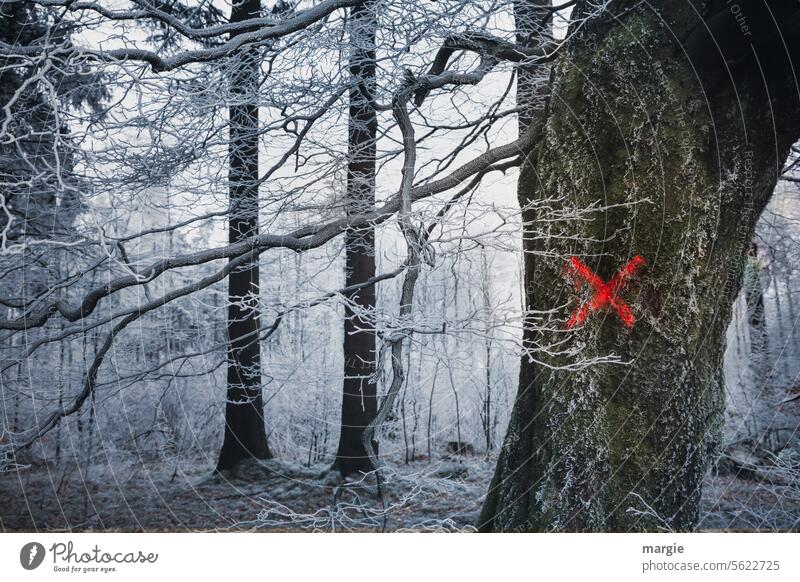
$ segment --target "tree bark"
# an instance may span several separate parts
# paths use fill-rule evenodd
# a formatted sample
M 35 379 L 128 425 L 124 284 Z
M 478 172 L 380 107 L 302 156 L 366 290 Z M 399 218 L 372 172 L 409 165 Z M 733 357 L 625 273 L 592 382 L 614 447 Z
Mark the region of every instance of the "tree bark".
M 758 218 L 772 192 L 791 144 L 800 136 L 800 119 L 791 63 L 798 56 L 800 9 L 795 1 L 770 2 L 771 13 L 759 2 L 741 2 L 734 9 L 724 1 L 665 0 L 656 7 L 622 0 L 578 31 L 554 67 L 546 122 L 521 171 L 519 189 L 533 199 L 554 198 L 563 211 L 578 210 L 594 204 L 608 208 L 588 220 L 538 221 L 534 214 L 525 221 L 525 289 L 528 308 L 556 311 L 544 327 L 526 330 L 524 340 L 528 348 L 563 341 L 556 353 L 536 353 L 538 364 L 523 356 L 519 392 L 494 478 L 478 523 L 480 531 L 690 530 L 697 524 L 702 482 L 718 438 L 724 396 L 721 364 L 732 303 L 740 288 L 743 260 Z M 643 255 L 648 265 L 619 296 L 631 305 L 637 320 L 629 331 L 613 312 L 592 314 L 583 326 L 568 331 L 565 322 L 579 301 L 564 268 L 569 256 L 579 256 L 606 281 L 634 255 Z M 598 364 L 571 370 L 577 356 L 585 359 L 616 354 L 625 364 Z M 578 1 L 573 18 L 587 15 L 590 3 Z
M 218 471 L 231 469 L 244 459 L 268 459 L 272 456 L 268 447 L 263 412 L 264 407 L 261 383 L 261 357 L 259 331 L 259 265 L 257 258 L 230 273 L 228 281 L 228 351 L 226 421 L 224 439 L 217 466 Z M 258 146 L 259 115 L 257 101 L 259 88 L 260 64 L 253 48 L 246 48 L 241 54 L 231 78 L 231 93 L 235 102 L 229 107 L 229 243 L 236 243 L 258 234 L 259 201 L 258 190 L 259 151 Z M 261 8 L 260 0 L 246 0 L 232 7 L 231 22 L 238 22 L 259 15 Z
M 368 314 L 376 307 L 376 287 L 372 285 L 360 289 L 349 297 L 350 303 L 345 307 L 344 330 L 344 373 L 340 440 L 333 468 L 345 475 L 371 471 L 373 467 L 362 441 L 363 432 L 377 413 L 377 383 L 370 381 L 376 370 L 376 335 L 373 322 Z M 351 52 L 349 70 L 354 83 L 350 91 L 347 193 L 345 202 L 347 214 L 358 215 L 374 210 L 375 189 L 377 118 L 371 99 L 374 89 L 376 68 L 375 57 L 375 37 L 377 24 L 374 3 L 370 2 L 352 9 L 350 24 Z M 348 230 L 345 235 L 345 286 L 361 285 L 376 275 L 375 250 L 375 231 L 373 225 L 364 228 Z M 377 455 L 377 442 L 373 441 L 373 447 Z
M 544 65 L 537 65 L 523 62 L 517 68 L 516 104 L 519 110 L 518 119 L 519 135 L 523 134 L 543 112 L 543 107 L 547 84 L 548 67 Z M 551 14 L 552 0 L 514 0 L 513 5 L 517 45 L 535 49 L 536 46 L 552 40 L 552 21 Z M 520 197 L 520 203 L 528 202 Z

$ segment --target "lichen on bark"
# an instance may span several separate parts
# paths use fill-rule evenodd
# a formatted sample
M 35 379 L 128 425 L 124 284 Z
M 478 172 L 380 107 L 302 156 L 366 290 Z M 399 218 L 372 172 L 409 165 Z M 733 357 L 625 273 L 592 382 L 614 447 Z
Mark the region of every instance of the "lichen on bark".
M 643 5 L 624 12 L 623 17 L 602 16 L 574 38 L 555 66 L 544 134 L 525 162 L 520 177 L 520 200 L 553 199 L 572 220 L 538 222 L 534 211 L 523 209 L 524 223 L 542 237 L 524 237 L 527 306 L 542 311 L 580 300 L 563 269 L 568 256 L 579 256 L 606 280 L 635 254 L 647 260 L 646 268 L 623 292 L 625 301 L 632 305 L 638 322 L 629 331 L 612 311 L 593 315 L 581 329 L 565 330 L 568 311 L 560 308 L 545 327 L 525 330 L 525 343 L 532 349 L 564 339 L 560 355 L 537 354 L 535 362 L 523 357 L 519 392 L 497 469 L 478 527 L 484 531 L 536 530 L 691 530 L 697 522 L 702 482 L 721 428 L 723 396 L 721 365 L 731 304 L 739 288 L 744 255 L 758 217 L 777 179 L 776 171 L 797 134 L 796 114 L 790 113 L 777 144 L 770 142 L 776 123 L 765 114 L 766 91 L 749 85 L 744 71 L 728 85 L 714 81 L 685 50 L 683 38 L 701 23 L 686 17 L 684 3 L 667 2 L 661 13 Z M 604 363 L 567 369 L 577 356 L 587 362 L 614 354 L 627 364 Z M 602 208 L 587 220 L 581 209 Z

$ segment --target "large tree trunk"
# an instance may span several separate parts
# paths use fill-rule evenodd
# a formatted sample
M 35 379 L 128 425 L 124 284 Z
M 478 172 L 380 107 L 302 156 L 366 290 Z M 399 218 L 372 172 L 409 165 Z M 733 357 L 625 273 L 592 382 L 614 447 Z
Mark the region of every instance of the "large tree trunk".
M 479 521 L 480 530 L 490 531 L 494 528 L 501 530 L 492 520 L 495 511 L 499 510 L 496 504 L 506 500 L 498 498 L 503 484 L 512 485 L 505 473 L 505 467 L 511 467 L 511 471 L 520 476 L 522 487 L 526 487 L 527 473 L 533 460 L 531 452 L 536 437 L 532 422 L 515 423 L 514 416 L 536 409 L 534 384 L 535 370 L 523 357 L 519 372 L 519 385 L 510 423 L 487 499 Z M 533 66 L 524 64 L 517 69 L 517 87 L 518 125 L 520 135 L 529 130 L 546 114 L 549 86 L 542 82 L 544 65 Z M 533 48 L 544 35 L 543 22 L 548 15 L 546 9 L 552 2 L 545 0 L 514 0 L 514 11 L 517 44 Z M 535 307 L 530 283 L 535 263 L 535 242 L 523 233 L 523 255 L 525 279 L 524 284 L 525 295 L 522 299 L 523 309 L 526 313 Z M 539 194 L 528 180 L 519 179 L 517 194 L 523 223 L 527 225 L 535 224 L 534 200 Z M 524 317 L 523 342 L 525 346 L 534 346 L 537 339 L 535 331 Z M 504 511 L 516 512 L 527 511 L 527 505 L 515 504 Z M 514 526 L 524 520 L 524 515 L 514 517 Z M 513 484 L 512 496 L 519 490 L 520 485 Z M 508 439 L 514 439 L 516 444 L 511 446 Z M 546 29 L 549 33 L 553 23 Z
M 376 369 L 376 336 L 373 322 L 367 314 L 375 308 L 376 294 L 375 285 L 366 285 L 348 297 L 355 309 L 349 303 L 345 308 L 344 331 L 344 375 L 340 440 L 333 468 L 345 475 L 369 471 L 373 468 L 362 442 L 363 431 L 377 413 L 377 384 L 370 380 Z M 375 202 L 375 160 L 377 125 L 376 113 L 370 101 L 375 81 L 375 37 L 377 25 L 374 12 L 374 3 L 369 2 L 352 10 L 350 24 L 350 74 L 355 81 L 350 91 L 348 161 L 346 209 L 349 214 L 362 214 L 373 210 Z M 345 287 L 362 285 L 376 275 L 374 226 L 361 229 L 348 230 L 345 236 Z M 372 444 L 377 454 L 377 442 Z
M 733 11 L 724 1 L 665 0 L 656 7 L 622 0 L 582 29 L 555 65 L 546 123 L 520 174 L 520 191 L 535 199 L 554 197 L 563 210 L 620 205 L 595 214 L 593 219 L 526 223 L 527 235 L 525 270 L 528 309 L 557 311 L 546 326 L 526 330 L 524 340 L 529 348 L 564 340 L 557 354 L 536 353 L 537 364 L 523 356 L 520 388 L 497 469 L 478 524 L 481 531 L 548 530 L 691 530 L 697 522 L 701 486 L 719 432 L 723 404 L 722 359 L 732 303 L 739 289 L 743 262 L 756 222 L 773 189 L 790 145 L 799 136 L 797 90 L 791 75 L 791 58 L 797 56 L 800 9 L 795 1 L 770 2 L 775 18 L 758 2 L 740 2 Z M 565 322 L 579 300 L 565 270 L 567 259 L 575 254 L 606 280 L 634 255 L 643 255 L 648 265 L 619 296 L 632 305 L 637 320 L 630 331 L 613 312 L 592 313 L 584 325 L 568 331 Z M 565 364 L 614 354 L 630 364 L 598 364 L 567 371 Z M 575 17 L 587 14 L 588 2 L 577 3 Z
M 229 276 L 228 307 L 228 352 L 226 422 L 224 440 L 217 466 L 218 471 L 230 469 L 244 458 L 266 459 L 271 457 L 267 442 L 263 413 L 263 400 L 261 382 L 261 359 L 259 329 L 259 267 L 257 259 L 231 272 Z M 259 162 L 258 139 L 259 120 L 257 100 L 260 71 L 257 53 L 252 49 L 241 55 L 231 79 L 231 92 L 235 100 L 229 109 L 229 243 L 235 243 L 258 234 L 259 199 L 257 186 Z M 258 15 L 261 9 L 260 0 L 247 0 L 232 7 L 231 22 L 238 22 Z

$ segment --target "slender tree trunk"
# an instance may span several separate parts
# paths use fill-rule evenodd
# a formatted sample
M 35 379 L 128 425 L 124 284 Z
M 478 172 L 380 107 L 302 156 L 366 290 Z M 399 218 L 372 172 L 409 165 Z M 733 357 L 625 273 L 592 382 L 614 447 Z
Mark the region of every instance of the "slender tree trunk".
M 519 109 L 518 120 L 520 135 L 524 133 L 537 117 L 542 114 L 544 108 L 546 81 L 548 69 L 541 65 L 534 65 L 523 63 L 517 69 L 516 103 Z M 542 43 L 552 39 L 552 21 L 550 9 L 553 0 L 514 0 L 513 4 L 517 44 L 533 48 Z
M 345 475 L 369 471 L 373 468 L 362 442 L 363 431 L 377 413 L 377 383 L 370 381 L 376 370 L 376 336 L 373 323 L 367 313 L 376 306 L 376 286 L 366 286 L 349 297 L 355 308 L 348 304 L 345 309 L 344 330 L 344 371 L 341 428 L 339 444 L 333 468 Z M 374 12 L 374 3 L 368 2 L 352 9 L 350 25 L 350 73 L 354 81 L 350 92 L 348 165 L 346 211 L 350 214 L 360 214 L 373 209 L 375 202 L 375 161 L 377 126 L 376 113 L 370 101 L 375 81 L 375 37 L 377 25 Z M 345 236 L 345 286 L 362 284 L 375 276 L 375 232 L 373 226 L 361 229 L 348 231 Z M 372 443 L 377 455 L 377 442 Z
M 793 271 L 787 274 L 785 281 L 786 294 L 788 303 L 789 313 L 788 322 L 795 322 L 798 317 L 798 309 L 794 297 L 793 285 L 794 273 Z M 791 340 L 791 349 L 787 351 L 787 360 L 794 361 L 800 358 L 800 336 L 795 327 L 791 327 L 788 333 Z
M 402 422 L 402 427 L 404 446 L 404 460 L 405 464 L 409 464 L 409 445 L 406 410 L 406 401 L 408 382 L 407 382 L 404 387 L 401 399 L 400 411 Z M 411 375 L 409 369 L 409 376 Z
M 482 419 L 484 434 L 486 451 L 487 455 L 493 448 L 492 402 L 492 386 L 491 367 L 492 363 L 491 356 L 491 342 L 486 339 L 485 348 L 485 356 L 486 360 L 485 375 L 485 396 L 484 398 Z
M 749 349 L 748 360 L 751 382 L 750 386 L 752 403 L 749 409 L 754 428 L 755 448 L 761 448 L 769 434 L 767 419 L 774 415 L 769 411 L 773 405 L 769 398 L 770 389 L 775 379 L 775 372 L 769 348 L 770 341 L 766 324 L 766 314 L 764 296 L 766 286 L 766 275 L 758 258 L 756 247 L 754 242 L 745 261 L 743 282 L 748 328 Z M 782 321 L 779 316 L 776 321 Z M 778 295 L 776 287 L 776 300 Z
M 64 406 L 65 378 L 66 372 L 65 368 L 66 350 L 66 346 L 67 342 L 61 341 L 58 347 L 59 353 L 57 371 L 58 399 L 58 409 L 63 412 Z M 60 464 L 61 458 L 62 428 L 63 423 L 59 423 L 56 432 L 56 443 L 55 456 L 56 464 Z M 62 320 L 60 327 L 62 335 L 65 325 Z
M 535 198 L 554 197 L 566 212 L 588 207 L 620 205 L 595 214 L 595 219 L 536 223 L 535 215 L 525 227 L 547 235 L 526 242 L 526 291 L 528 308 L 558 312 L 542 329 L 525 331 L 530 346 L 560 342 L 560 355 L 538 353 L 539 365 L 523 357 L 520 387 L 499 463 L 478 524 L 482 531 L 549 530 L 691 530 L 697 523 L 702 482 L 720 429 L 723 398 L 721 366 L 731 306 L 740 288 L 744 253 L 790 148 L 800 134 L 796 86 L 792 80 L 791 59 L 798 56 L 799 5 L 789 0 L 771 3 L 772 15 L 756 2 L 741 2 L 733 12 L 725 2 L 663 1 L 656 6 L 621 0 L 581 30 L 555 65 L 545 124 L 521 171 L 519 191 Z M 574 255 L 582 258 L 606 281 L 634 255 L 643 255 L 648 265 L 620 297 L 632 305 L 637 321 L 629 331 L 614 313 L 592 314 L 583 326 L 567 331 L 565 323 L 579 300 L 565 275 L 565 260 Z M 597 364 L 579 369 L 565 369 L 579 358 L 605 357 L 613 353 L 631 364 Z M 579 18 L 591 10 L 589 2 L 578 1 L 574 14 Z
M 456 416 L 456 436 L 457 444 L 455 453 L 457 454 L 465 447 L 465 443 L 462 441 L 461 422 L 460 409 L 457 385 L 454 376 L 452 366 L 448 364 L 448 374 L 452 392 L 454 397 L 454 409 Z
M 224 439 L 217 466 L 218 471 L 231 469 L 244 458 L 266 459 L 272 456 L 268 448 L 263 413 L 263 400 L 261 382 L 261 359 L 259 335 L 259 266 L 257 259 L 229 274 L 228 309 L 228 354 L 226 420 Z M 242 51 L 231 80 L 231 91 L 234 102 L 229 109 L 229 189 L 230 203 L 229 226 L 229 243 L 235 243 L 258 234 L 258 174 L 259 162 L 258 139 L 259 119 L 257 97 L 259 87 L 260 67 L 256 52 L 251 48 Z M 231 22 L 238 22 L 258 15 L 261 9 L 260 0 L 245 0 L 241 4 L 233 4 Z
M 438 351 L 435 350 L 436 361 L 429 394 L 427 424 L 426 437 L 427 435 L 427 451 L 428 463 L 432 462 L 432 441 L 433 409 L 434 397 L 438 376 L 440 364 L 440 359 L 438 355 Z
M 482 249 L 482 267 L 481 271 L 483 299 L 484 307 L 486 311 L 486 325 L 484 342 L 485 358 L 485 390 L 481 415 L 487 456 L 494 447 L 494 427 L 492 421 L 492 386 L 493 380 L 491 371 L 493 363 L 492 354 L 494 331 L 492 312 L 492 289 L 491 266 L 487 259 L 485 249 Z

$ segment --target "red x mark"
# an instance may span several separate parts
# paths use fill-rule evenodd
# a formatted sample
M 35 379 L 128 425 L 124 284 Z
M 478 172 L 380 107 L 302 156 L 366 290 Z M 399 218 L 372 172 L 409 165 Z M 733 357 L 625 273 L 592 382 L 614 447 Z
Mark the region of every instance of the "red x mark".
M 587 266 L 576 257 L 570 259 L 571 269 L 580 279 L 575 280 L 576 290 L 580 289 L 582 283 L 581 279 L 585 281 L 594 289 L 594 293 L 590 300 L 584 303 L 574 311 L 567 323 L 568 328 L 583 324 L 590 312 L 596 312 L 609 307 L 614 308 L 623 322 L 628 328 L 632 328 L 635 321 L 633 313 L 629 306 L 617 296 L 625 284 L 635 273 L 637 269 L 645 264 L 643 257 L 637 255 L 617 272 L 607 284 Z

